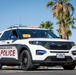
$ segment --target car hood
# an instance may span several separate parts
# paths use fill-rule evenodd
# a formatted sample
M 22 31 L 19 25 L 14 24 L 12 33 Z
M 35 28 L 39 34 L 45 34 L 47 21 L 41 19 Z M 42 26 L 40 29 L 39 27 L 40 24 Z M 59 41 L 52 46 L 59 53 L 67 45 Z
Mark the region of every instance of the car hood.
M 56 38 L 30 38 L 27 40 L 32 41 L 58 41 L 61 42 L 59 41 L 66 42 L 72 42 L 74 41 L 64 39 Z

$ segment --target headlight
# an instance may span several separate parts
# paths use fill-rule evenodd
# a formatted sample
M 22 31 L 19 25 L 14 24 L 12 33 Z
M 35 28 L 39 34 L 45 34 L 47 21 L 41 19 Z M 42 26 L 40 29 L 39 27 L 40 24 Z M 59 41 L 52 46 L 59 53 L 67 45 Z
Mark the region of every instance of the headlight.
M 46 51 L 44 50 L 36 50 L 36 55 L 42 55 L 46 53 Z
M 73 53 L 71 54 L 76 55 L 76 50 L 71 52 Z
M 42 45 L 43 47 L 46 43 L 46 41 L 29 41 L 29 44 L 38 45 Z

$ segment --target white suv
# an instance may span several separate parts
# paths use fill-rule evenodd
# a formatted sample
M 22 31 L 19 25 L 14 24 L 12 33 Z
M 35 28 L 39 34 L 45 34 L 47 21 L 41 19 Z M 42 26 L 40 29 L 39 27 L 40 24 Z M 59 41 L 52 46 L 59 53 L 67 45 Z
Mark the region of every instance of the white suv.
M 53 66 L 60 65 L 65 69 L 69 70 L 73 70 L 75 68 L 76 62 L 76 46 L 74 46 L 74 42 L 73 41 L 61 39 L 59 38 L 53 33 L 48 30 L 40 28 L 36 28 L 20 27 L 14 27 L 9 29 L 8 29 L 1 32 L 0 33 L 0 69 L 1 69 L 3 65 L 12 66 L 20 65 L 22 70 L 25 70 L 36 69 L 40 66 L 50 66 L 48 67 Z

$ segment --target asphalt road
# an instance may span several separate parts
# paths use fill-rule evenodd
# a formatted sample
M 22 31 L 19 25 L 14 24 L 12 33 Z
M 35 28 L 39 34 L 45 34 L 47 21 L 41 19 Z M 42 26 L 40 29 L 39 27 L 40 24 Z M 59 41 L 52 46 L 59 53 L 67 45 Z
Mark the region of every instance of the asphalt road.
M 0 71 L 0 75 L 76 75 L 76 69 L 72 70 L 65 70 L 61 67 L 54 67 L 52 68 L 45 69 L 41 69 L 30 71 L 22 71 L 21 69 L 15 68 L 10 68 L 12 69 L 8 68 L 4 68 L 1 70 Z

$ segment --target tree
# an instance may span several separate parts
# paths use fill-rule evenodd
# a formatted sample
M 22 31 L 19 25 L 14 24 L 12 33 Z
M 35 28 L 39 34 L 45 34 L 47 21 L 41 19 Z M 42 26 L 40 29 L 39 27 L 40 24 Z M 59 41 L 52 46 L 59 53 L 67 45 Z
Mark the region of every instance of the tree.
M 76 18 L 75 18 L 71 16 L 69 16 L 69 18 L 65 20 L 65 27 L 66 35 L 66 39 L 69 39 L 69 36 L 73 35 L 72 34 L 72 32 L 70 28 L 75 29 L 76 29 L 76 27 L 74 25 L 74 20 L 76 20 Z
M 73 35 L 72 34 L 72 32 L 70 28 L 75 29 L 76 29 L 75 25 L 74 27 L 74 22 L 76 19 L 76 18 L 75 18 L 71 16 L 70 17 L 69 19 L 66 19 L 65 26 L 66 35 L 66 39 L 69 39 L 69 36 Z M 61 22 L 60 21 L 56 23 L 59 25 L 59 29 L 57 29 L 58 32 L 61 36 Z
M 41 28 L 45 28 L 51 30 L 49 31 L 53 32 L 53 25 L 52 27 L 53 23 L 49 21 L 45 21 L 47 22 L 42 22 L 40 25 Z
M 70 39 L 69 38 L 70 35 L 71 37 L 72 33 L 69 26 L 68 25 L 67 23 L 65 28 L 66 34 L 66 39 Z M 58 33 L 61 35 L 62 35 L 61 32 L 61 23 L 60 22 L 56 23 L 59 25 L 59 29 L 57 29 Z
M 59 24 L 59 28 L 58 31 L 62 36 L 63 39 L 68 39 L 69 37 L 68 37 L 69 36 L 69 33 L 71 34 L 70 30 L 71 31 L 69 26 L 69 21 L 71 21 L 72 17 L 74 13 L 74 7 L 72 6 L 72 4 L 68 3 L 69 2 L 69 0 L 54 0 L 47 3 L 47 7 L 51 6 L 53 11 L 53 16 L 57 18 L 60 24 Z M 74 28 L 74 25 L 72 24 Z M 71 23 L 72 23 L 73 21 Z M 71 25 L 71 24 L 70 25 Z M 71 26 L 72 27 L 72 26 Z M 68 30 L 67 30 L 68 29 Z M 68 33 L 69 32 L 69 33 Z M 68 38 L 67 37 L 68 37 Z

